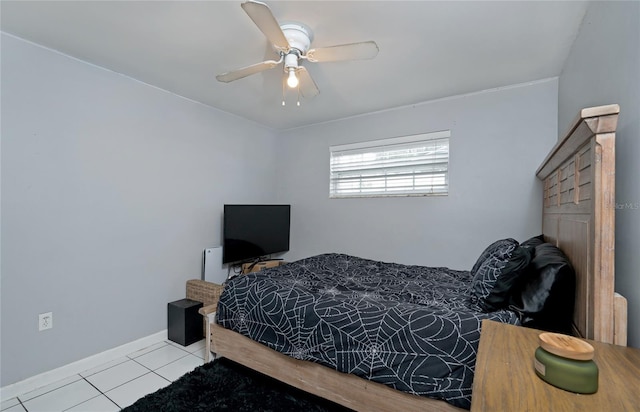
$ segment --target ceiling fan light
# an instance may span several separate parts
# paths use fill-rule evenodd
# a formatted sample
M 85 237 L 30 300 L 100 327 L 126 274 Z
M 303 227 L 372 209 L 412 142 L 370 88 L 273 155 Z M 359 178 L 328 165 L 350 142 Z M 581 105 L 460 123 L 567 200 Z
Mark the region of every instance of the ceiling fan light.
M 298 86 L 299 82 L 298 78 L 296 76 L 295 71 L 293 68 L 289 70 L 289 74 L 287 80 L 287 85 L 291 88 L 295 88 Z

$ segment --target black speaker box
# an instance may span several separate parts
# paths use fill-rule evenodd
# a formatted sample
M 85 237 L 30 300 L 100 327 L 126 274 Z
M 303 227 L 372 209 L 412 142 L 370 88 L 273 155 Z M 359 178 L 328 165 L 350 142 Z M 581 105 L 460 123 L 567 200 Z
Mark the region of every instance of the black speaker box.
M 186 346 L 198 341 L 203 338 L 202 317 L 198 312 L 204 303 L 189 299 L 182 299 L 180 300 L 168 303 L 168 339 L 181 345 Z

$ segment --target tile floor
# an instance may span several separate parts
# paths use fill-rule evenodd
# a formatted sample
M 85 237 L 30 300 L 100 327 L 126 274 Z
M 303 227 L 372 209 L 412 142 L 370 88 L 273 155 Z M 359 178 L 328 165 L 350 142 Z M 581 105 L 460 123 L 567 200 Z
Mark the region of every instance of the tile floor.
M 108 363 L 17 397 L 2 401 L 0 408 L 1 412 L 57 412 L 66 411 L 97 412 L 118 411 L 132 404 L 138 399 L 163 387 L 168 385 L 179 377 L 204 363 L 205 339 L 186 347 L 170 341 L 161 342 Z

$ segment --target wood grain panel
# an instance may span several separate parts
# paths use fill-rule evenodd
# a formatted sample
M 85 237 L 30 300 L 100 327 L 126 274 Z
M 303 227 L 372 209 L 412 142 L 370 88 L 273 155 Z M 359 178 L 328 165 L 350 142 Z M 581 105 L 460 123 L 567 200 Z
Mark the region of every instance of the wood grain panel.
M 588 165 L 587 166 L 581 169 L 579 173 L 578 185 L 581 186 L 591 183 L 592 175 L 591 165 Z
M 585 122 L 588 123 L 595 134 L 601 134 L 610 133 L 615 131 L 617 127 L 619 108 L 614 114 L 604 115 L 600 115 L 596 117 L 585 119 Z
M 545 183 L 543 206 L 543 235 L 556 241 L 557 245 L 566 253 L 576 270 L 577 280 L 575 318 L 575 327 L 582 336 L 604 342 L 622 342 L 614 336 L 623 336 L 626 332 L 626 313 L 613 316 L 623 307 L 614 308 L 615 213 L 615 132 L 619 110 L 617 104 L 593 108 L 584 109 L 565 137 L 558 142 L 537 171 L 537 177 Z
M 582 147 L 583 148 L 578 150 L 579 163 L 578 167 L 580 171 L 591 165 L 591 146 L 590 144 L 586 144 Z
M 576 273 L 576 297 L 574 316 L 574 324 L 582 337 L 593 336 L 594 326 L 594 315 L 593 311 L 594 305 L 593 278 L 591 245 L 593 241 L 590 229 L 592 225 L 591 215 L 571 215 L 559 217 L 559 228 L 558 247 L 565 253 L 572 264 Z
M 615 135 L 611 133 L 595 134 L 593 161 L 595 165 L 593 183 L 594 187 L 593 194 L 594 242 L 596 246 L 593 250 L 594 256 L 594 269 L 593 288 L 598 292 L 594 294 L 595 319 L 593 339 L 610 343 L 614 343 L 614 331 L 617 327 L 613 325 L 614 320 L 615 262 Z
M 545 214 L 543 217 L 543 226 L 542 228 L 544 236 L 546 242 L 553 244 L 557 246 L 558 235 L 558 217 L 550 214 Z
M 545 207 L 549 208 L 557 205 L 558 203 L 557 196 L 559 191 L 558 188 L 558 174 L 554 173 L 548 177 L 545 181 L 545 194 L 544 192 L 545 200 Z
M 576 166 L 574 157 L 574 159 L 563 164 L 559 170 L 561 171 L 560 192 L 560 205 L 571 203 L 576 203 L 575 200 L 574 193 L 576 185 L 575 176 L 575 170 Z
M 627 300 L 623 296 L 618 293 L 614 293 L 614 324 L 615 328 L 614 333 L 614 343 L 618 345 L 626 346 L 627 342 L 627 331 L 626 327 L 621 327 L 622 325 L 627 326 Z
M 579 202 L 584 202 L 588 201 L 592 199 L 593 187 L 593 186 L 592 182 L 585 182 L 580 186 L 579 193 Z
M 618 116 L 620 109 L 618 104 L 582 109 L 565 135 L 552 149 L 536 172 L 536 175 L 541 179 L 545 178 L 575 152 L 576 148 L 581 147 L 597 133 L 614 133 L 617 126 Z

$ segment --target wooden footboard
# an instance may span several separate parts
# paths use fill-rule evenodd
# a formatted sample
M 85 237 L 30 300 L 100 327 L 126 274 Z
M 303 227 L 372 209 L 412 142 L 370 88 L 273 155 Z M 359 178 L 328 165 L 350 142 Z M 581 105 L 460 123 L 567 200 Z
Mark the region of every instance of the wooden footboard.
M 405 412 L 416 411 L 463 411 L 443 401 L 431 399 L 402 392 L 378 383 L 361 378 L 351 374 L 342 373 L 313 362 L 298 360 L 282 354 L 233 331 L 213 323 L 211 323 L 211 346 L 216 355 L 227 358 L 300 389 L 357 411 L 378 412 L 401 411 Z

